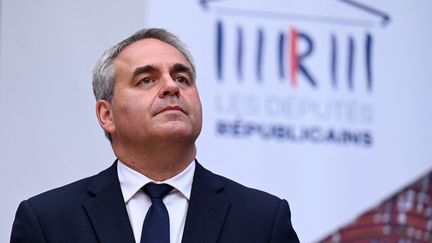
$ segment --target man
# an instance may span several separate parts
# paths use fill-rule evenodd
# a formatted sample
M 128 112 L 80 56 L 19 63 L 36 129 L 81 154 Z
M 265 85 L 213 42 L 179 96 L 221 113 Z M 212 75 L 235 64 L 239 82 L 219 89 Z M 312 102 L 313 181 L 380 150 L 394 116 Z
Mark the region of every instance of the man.
M 124 243 L 131 242 L 162 243 L 166 242 L 201 243 L 223 242 L 230 243 L 276 243 L 299 242 L 291 224 L 289 207 L 287 202 L 269 194 L 245 187 L 208 171 L 195 160 L 196 152 L 195 142 L 200 132 L 202 124 L 202 113 L 200 100 L 195 81 L 196 73 L 190 55 L 176 37 L 162 29 L 143 29 L 106 51 L 94 69 L 93 86 L 96 99 L 96 112 L 99 122 L 111 144 L 117 159 L 111 167 L 96 175 L 39 195 L 22 202 L 17 211 L 10 242 L 16 243 L 81 242 Z M 159 190 L 159 195 L 151 194 Z

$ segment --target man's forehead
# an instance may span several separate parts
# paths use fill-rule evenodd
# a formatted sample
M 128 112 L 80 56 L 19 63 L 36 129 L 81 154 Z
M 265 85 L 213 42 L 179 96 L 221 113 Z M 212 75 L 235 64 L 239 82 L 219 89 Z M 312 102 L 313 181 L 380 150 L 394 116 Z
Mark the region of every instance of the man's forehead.
M 131 44 L 126 47 L 119 53 L 117 57 L 132 57 L 139 56 L 150 57 L 153 55 L 165 55 L 179 57 L 186 59 L 182 53 L 175 47 L 169 44 L 154 38 L 148 38 L 146 39 L 139 40 Z
M 169 44 L 153 38 L 149 38 L 134 42 L 122 50 L 117 56 L 114 60 L 114 64 L 118 64 L 121 66 L 127 65 L 128 66 L 135 66 L 150 65 L 161 66 L 166 65 L 171 66 L 177 63 L 180 63 L 191 68 L 191 64 L 187 60 L 183 54 L 178 49 L 173 46 Z

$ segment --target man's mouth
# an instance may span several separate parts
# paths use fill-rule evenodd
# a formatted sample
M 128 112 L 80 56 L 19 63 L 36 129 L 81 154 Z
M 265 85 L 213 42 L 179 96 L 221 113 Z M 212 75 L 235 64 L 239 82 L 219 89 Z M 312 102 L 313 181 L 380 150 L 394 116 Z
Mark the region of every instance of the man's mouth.
M 156 113 L 159 114 L 163 112 L 170 111 L 180 111 L 184 113 L 186 112 L 182 109 L 182 107 L 178 105 L 169 105 L 164 107 L 158 112 Z

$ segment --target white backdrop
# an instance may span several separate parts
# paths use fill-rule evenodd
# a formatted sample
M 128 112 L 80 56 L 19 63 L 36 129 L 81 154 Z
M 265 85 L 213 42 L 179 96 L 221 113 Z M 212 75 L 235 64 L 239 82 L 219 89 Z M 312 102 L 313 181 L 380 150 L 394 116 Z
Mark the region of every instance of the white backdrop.
M 427 0 L 404 1 L 358 1 L 363 7 L 336 0 L 304 1 L 201 1 L 148 1 L 138 0 L 125 2 L 107 1 L 2 0 L 0 25 L 0 138 L 2 203 L 0 225 L 0 241 L 7 243 L 16 208 L 20 201 L 41 192 L 98 172 L 111 164 L 114 157 L 94 115 L 94 100 L 91 87 L 91 70 L 104 50 L 140 28 L 150 26 L 166 28 L 176 34 L 189 46 L 198 69 L 198 82 L 204 109 L 204 129 L 198 141 L 198 159 L 208 168 L 249 186 L 259 188 L 289 200 L 292 211 L 292 220 L 302 242 L 313 242 L 348 222 L 360 213 L 431 169 L 432 123 L 430 68 L 432 64 L 432 25 L 432 4 Z M 295 56 L 306 54 L 295 68 Z M 218 42 L 221 47 L 218 70 Z M 312 77 L 312 82 L 301 68 Z

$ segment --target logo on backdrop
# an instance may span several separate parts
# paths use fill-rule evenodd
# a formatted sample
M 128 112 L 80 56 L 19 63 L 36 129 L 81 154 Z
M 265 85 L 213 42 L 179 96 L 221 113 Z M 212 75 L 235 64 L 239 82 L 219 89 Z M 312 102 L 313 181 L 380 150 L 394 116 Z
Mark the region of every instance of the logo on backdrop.
M 296 88 L 299 74 L 312 88 L 317 88 L 319 80 L 314 77 L 312 68 L 306 65 L 307 59 L 313 58 L 315 45 L 313 36 L 306 32 L 298 31 L 296 26 L 291 26 L 290 30 L 286 33 L 282 32 L 277 33 L 277 44 L 270 47 L 272 52 L 277 54 L 273 56 L 277 64 L 275 67 L 272 67 L 273 71 L 278 73 L 279 80 L 283 81 L 288 80 L 292 88 Z M 360 85 L 364 85 L 368 91 L 372 91 L 372 72 L 371 67 L 372 35 L 366 32 L 362 45 L 359 49 L 360 54 L 355 52 L 356 40 L 351 36 L 347 38 L 348 40 L 346 59 L 342 64 L 346 64 L 345 72 L 347 85 L 350 90 L 354 90 L 354 60 L 356 56 L 364 54 L 362 66 L 356 70 L 364 73 L 365 78 Z M 328 61 L 329 73 L 332 87 L 337 89 L 338 83 L 337 74 L 341 65 L 339 62 L 338 50 L 342 48 L 338 43 L 338 37 L 334 34 L 330 34 L 330 40 Z M 224 50 L 224 26 L 221 21 L 217 21 L 216 25 L 216 67 L 217 77 L 219 81 L 224 81 L 224 64 L 226 56 Z M 256 30 L 256 47 L 253 58 L 255 63 L 253 67 L 256 81 L 263 82 L 263 67 L 264 69 L 263 57 L 265 54 L 264 42 L 266 35 L 263 29 Z M 245 43 L 242 26 L 236 28 L 235 37 L 236 41 L 235 46 L 236 75 L 238 81 L 242 81 L 245 67 L 244 61 L 245 57 L 244 49 Z M 304 50 L 300 53 L 298 49 L 299 43 L 305 44 Z
M 352 11 L 351 18 L 337 16 L 338 10 L 332 10 L 332 16 L 312 13 L 300 14 L 258 9 L 224 7 L 222 3 L 234 1 L 203 1 L 199 2 L 205 11 L 215 14 L 214 27 L 214 73 L 217 86 L 214 97 L 214 107 L 216 115 L 215 130 L 218 135 L 225 138 L 246 139 L 256 138 L 268 141 L 320 144 L 330 144 L 341 146 L 372 147 L 374 142 L 373 126 L 375 117 L 372 99 L 375 84 L 374 71 L 375 32 L 385 27 L 390 22 L 390 17 L 381 11 L 357 2 L 345 0 L 335 0 L 334 3 L 340 5 L 342 11 Z M 302 7 L 284 3 L 291 6 L 271 6 L 277 9 L 297 9 Z

